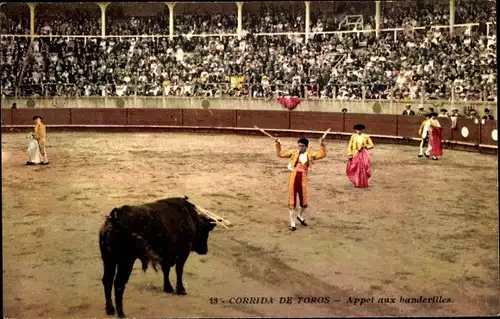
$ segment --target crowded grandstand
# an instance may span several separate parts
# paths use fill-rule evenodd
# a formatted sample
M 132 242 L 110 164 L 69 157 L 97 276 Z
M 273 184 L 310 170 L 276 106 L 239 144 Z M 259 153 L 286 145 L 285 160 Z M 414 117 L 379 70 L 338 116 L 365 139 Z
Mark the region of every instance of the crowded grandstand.
M 106 6 L 89 3 L 39 4 L 30 7 L 26 4 L 3 3 L 0 8 L 1 30 L 1 93 L 3 97 L 26 96 L 195 96 L 212 97 L 231 96 L 261 98 L 284 96 L 318 99 L 368 99 L 496 101 L 496 19 L 495 2 L 486 0 L 454 0 L 454 13 L 450 16 L 450 1 L 418 1 L 347 2 L 296 2 L 204 3 L 110 3 Z M 455 25 L 450 33 L 450 21 Z M 31 25 L 30 10 L 34 18 Z

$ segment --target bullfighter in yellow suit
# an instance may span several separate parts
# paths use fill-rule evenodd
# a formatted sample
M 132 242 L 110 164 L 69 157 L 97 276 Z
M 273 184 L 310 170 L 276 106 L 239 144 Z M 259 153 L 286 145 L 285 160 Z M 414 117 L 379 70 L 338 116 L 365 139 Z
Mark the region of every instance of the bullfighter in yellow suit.
M 290 228 L 291 231 L 296 231 L 296 226 L 295 219 L 299 220 L 302 225 L 307 226 L 304 216 L 305 210 L 308 206 L 307 174 L 311 167 L 313 160 L 318 160 L 324 158 L 326 155 L 326 147 L 324 143 L 324 138 L 320 139 L 320 151 L 316 152 L 312 152 L 307 150 L 309 142 L 305 137 L 298 140 L 298 146 L 296 150 L 281 150 L 281 143 L 279 139 L 277 139 L 275 144 L 277 156 L 281 158 L 290 158 L 288 168 L 291 172 L 289 178 L 289 204 Z M 297 203 L 296 198 L 298 194 L 299 200 L 300 210 L 297 215 L 295 210 Z
M 347 164 L 346 171 L 348 178 L 355 187 L 360 188 L 368 188 L 369 186 L 368 180 L 371 176 L 370 154 L 365 150 L 372 149 L 374 145 L 369 135 L 362 133 L 366 128 L 363 124 L 357 124 L 352 128 L 357 132 L 351 136 L 348 147 L 348 155 L 349 159 Z
M 34 133 L 34 137 L 37 141 L 39 146 L 40 154 L 42 158 L 42 161 L 41 165 L 47 165 L 49 164 L 45 146 L 46 132 L 46 128 L 45 126 L 42 122 L 42 117 L 40 116 L 34 116 L 33 119 L 35 123 Z

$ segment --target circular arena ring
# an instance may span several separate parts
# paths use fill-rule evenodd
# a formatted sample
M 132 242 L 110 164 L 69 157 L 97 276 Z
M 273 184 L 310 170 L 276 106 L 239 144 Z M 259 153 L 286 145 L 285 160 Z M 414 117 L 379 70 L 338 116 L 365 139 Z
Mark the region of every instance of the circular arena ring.
M 220 110 L 84 109 L 17 109 L 3 113 L 2 139 L 3 191 L 4 311 L 13 317 L 104 317 L 104 294 L 101 282 L 102 271 L 97 232 L 112 208 L 126 204 L 139 204 L 174 196 L 189 196 L 191 201 L 229 220 L 230 228 L 216 227 L 209 237 L 209 251 L 205 257 L 192 253 L 184 269 L 185 297 L 162 292 L 163 275 L 150 270 L 143 274 L 137 261 L 124 294 L 125 313 L 133 317 L 248 317 L 265 317 L 422 315 L 489 315 L 498 313 L 498 165 L 496 157 L 466 150 L 496 154 L 496 121 L 480 123 L 460 119 L 455 130 L 444 120 L 440 120 L 445 132 L 443 157 L 438 162 L 417 157 L 417 131 L 422 118 L 390 115 Z M 309 177 L 308 227 L 298 226 L 297 232 L 289 232 L 287 205 L 288 161 L 276 157 L 273 141 L 254 129 L 254 124 L 282 139 L 283 147 L 295 147 L 298 136 L 308 136 L 312 150 L 318 150 L 318 139 L 327 128 L 333 129 L 326 139 L 327 157 L 315 163 Z M 359 122 L 364 123 L 375 144 L 372 154 L 372 175 L 369 189 L 354 189 L 346 177 L 347 142 L 352 126 Z M 26 134 L 34 114 L 42 115 L 47 126 L 49 166 L 24 166 L 26 159 Z

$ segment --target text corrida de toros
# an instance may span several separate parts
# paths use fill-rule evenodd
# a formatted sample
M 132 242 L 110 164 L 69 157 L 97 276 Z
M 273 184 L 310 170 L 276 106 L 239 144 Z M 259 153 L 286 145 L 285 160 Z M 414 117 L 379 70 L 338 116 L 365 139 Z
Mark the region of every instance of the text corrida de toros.
M 282 304 L 301 303 L 306 303 L 310 304 L 315 303 L 330 303 L 330 297 L 275 297 L 232 297 L 227 301 L 231 304 L 269 304 L 278 303 Z

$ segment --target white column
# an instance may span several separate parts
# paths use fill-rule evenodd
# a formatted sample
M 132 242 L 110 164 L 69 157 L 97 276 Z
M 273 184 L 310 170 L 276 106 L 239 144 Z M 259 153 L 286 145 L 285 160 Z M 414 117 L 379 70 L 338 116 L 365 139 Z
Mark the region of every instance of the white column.
M 455 0 L 449 0 L 449 5 L 450 17 L 449 21 L 450 27 L 450 36 L 451 34 L 452 36 L 455 23 Z
M 310 1 L 305 1 L 305 32 L 306 36 L 305 39 L 305 43 L 308 43 L 310 35 Z
M 174 2 L 169 2 L 167 3 L 166 3 L 169 9 L 169 39 L 172 41 L 174 37 L 174 8 L 176 3 Z
M 106 36 L 106 10 L 108 6 L 111 3 L 107 2 L 102 2 L 98 4 L 101 10 L 101 36 L 104 37 Z
M 36 4 L 32 3 L 30 3 L 28 4 L 30 11 L 30 35 L 31 39 L 33 39 L 35 35 L 35 12 Z
M 376 38 L 378 39 L 380 34 L 380 30 L 381 12 L 381 2 L 379 1 L 375 1 L 376 7 L 375 22 Z
M 241 39 L 242 35 L 242 14 L 243 2 L 236 2 L 237 8 L 237 35 L 239 40 Z

